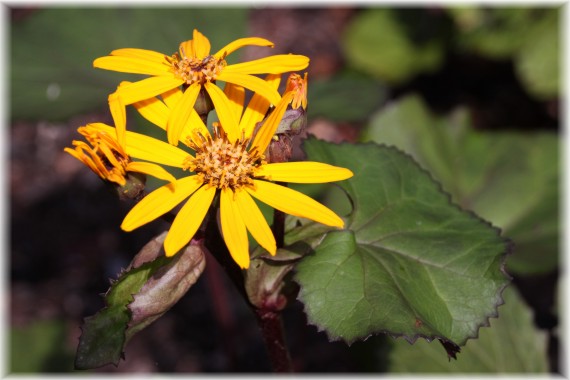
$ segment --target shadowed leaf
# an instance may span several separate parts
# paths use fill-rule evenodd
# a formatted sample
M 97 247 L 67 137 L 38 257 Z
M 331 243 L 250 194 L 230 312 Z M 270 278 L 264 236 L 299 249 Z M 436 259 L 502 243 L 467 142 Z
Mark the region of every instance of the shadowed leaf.
M 507 265 L 510 271 L 522 274 L 547 272 L 558 266 L 559 238 L 559 139 L 556 134 L 543 132 L 488 132 L 472 130 L 467 112 L 460 109 L 444 118 L 434 117 L 418 96 L 408 96 L 386 107 L 373 117 L 365 133 L 365 139 L 396 146 L 410 154 L 435 177 L 452 196 L 453 200 L 466 209 L 470 209 L 502 229 L 504 235 L 515 242 L 515 254 L 509 258 Z
M 156 8 L 130 7 L 123 8 L 43 7 L 21 21 L 9 23 L 11 40 L 9 57 L 10 63 L 10 116 L 16 119 L 64 119 L 80 112 L 87 112 L 106 107 L 108 96 L 122 80 L 139 80 L 146 76 L 121 73 L 93 68 L 93 60 L 120 48 L 142 48 L 170 55 L 177 51 L 180 42 L 191 39 L 193 28 L 197 28 L 209 38 L 214 51 L 239 37 L 245 37 L 245 27 L 247 12 L 245 8 Z M 238 51 L 227 58 L 229 62 L 236 62 L 240 52 Z
M 439 67 L 443 58 L 443 50 L 439 41 L 435 38 L 418 44 L 407 31 L 403 23 L 397 18 L 394 10 L 386 8 L 366 9 L 354 17 L 347 27 L 343 37 L 342 44 L 348 64 L 366 72 L 377 78 L 384 80 L 390 83 L 403 83 L 419 73 L 433 71 Z
M 490 328 L 481 328 L 478 339 L 468 341 L 462 352 L 461 360 L 450 362 L 440 354 L 441 348 L 435 343 L 419 342 L 413 347 L 406 342 L 399 340 L 394 342 L 390 357 L 390 372 L 399 373 L 445 373 L 449 374 L 468 373 L 544 373 L 548 371 L 547 344 L 547 334 L 538 330 L 534 327 L 532 312 L 517 293 L 514 288 L 510 287 L 504 293 L 505 305 L 499 306 L 499 318 L 490 320 Z

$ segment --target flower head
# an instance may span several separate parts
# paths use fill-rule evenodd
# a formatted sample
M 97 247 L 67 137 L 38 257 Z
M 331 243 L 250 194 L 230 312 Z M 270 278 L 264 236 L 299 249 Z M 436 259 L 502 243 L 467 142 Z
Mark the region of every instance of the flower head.
M 175 188 L 164 186 L 150 193 L 127 214 L 121 226 L 125 231 L 131 231 L 159 217 L 180 203 L 186 201 L 175 218 L 164 243 L 166 255 L 171 257 L 190 241 L 201 224 L 216 195 L 219 196 L 221 232 L 230 253 L 237 264 L 242 268 L 249 267 L 248 231 L 261 246 L 273 255 L 276 253 L 276 242 L 269 226 L 254 200 L 258 200 L 289 214 L 313 220 L 330 226 L 343 227 L 344 221 L 328 208 L 299 192 L 272 182 L 317 183 L 331 182 L 349 178 L 353 175 L 350 170 L 316 162 L 300 162 L 266 163 L 263 155 L 289 103 L 285 96 L 267 118 L 263 127 L 253 136 L 254 126 L 243 124 L 244 120 L 255 125 L 265 112 L 259 106 L 259 99 L 256 93 L 243 113 L 243 106 L 220 113 L 220 123 L 215 125 L 212 135 L 198 117 L 193 129 L 185 129 L 187 134 L 184 141 L 195 151 L 193 155 L 170 144 L 131 132 L 127 132 L 127 151 L 136 157 L 178 167 L 188 171 L 188 176 L 178 179 Z M 159 101 L 146 106 L 163 109 L 164 104 Z M 240 92 L 227 90 L 229 94 Z M 239 116 L 240 123 L 234 123 Z M 226 116 L 233 113 L 232 119 Z
M 170 56 L 149 50 L 129 48 L 114 50 L 110 56 L 100 57 L 93 62 L 94 67 L 122 72 L 151 75 L 152 77 L 118 88 L 116 102 L 122 107 L 166 93 L 180 86 L 184 87 L 183 95 L 172 110 L 167 125 L 168 142 L 176 146 L 180 138 L 181 129 L 174 126 L 185 125 L 201 89 L 204 88 L 210 97 L 216 109 L 224 111 L 230 108 L 229 101 L 222 91 L 213 83 L 218 80 L 242 86 L 262 95 L 275 105 L 280 101 L 280 94 L 265 81 L 253 75 L 262 73 L 277 74 L 306 68 L 309 62 L 308 57 L 297 55 L 276 55 L 238 64 L 228 65 L 226 61 L 227 56 L 243 46 L 252 45 L 273 47 L 273 43 L 265 39 L 256 37 L 238 39 L 230 43 L 215 53 L 210 53 L 211 48 L 209 40 L 198 31 L 194 30 L 193 39 L 181 43 L 178 52 Z M 125 131 L 122 126 L 117 131 L 121 141 Z
M 308 73 L 305 73 L 303 78 L 299 75 L 293 72 L 288 78 L 286 85 L 286 92 L 292 92 L 293 94 L 292 105 L 291 103 L 293 109 L 297 109 L 301 106 L 305 111 L 307 107 L 307 91 Z
M 120 186 L 125 186 L 127 182 L 127 176 L 129 172 L 135 172 L 152 175 L 158 178 L 174 183 L 176 179 L 159 165 L 145 162 L 138 162 L 132 161 L 123 147 L 116 140 L 114 134 L 100 128 L 105 124 L 95 123 L 84 126 L 78 128 L 78 132 L 85 137 L 88 143 L 81 141 L 74 140 L 72 143 L 75 148 L 65 148 L 64 150 L 85 164 L 103 180 L 115 183 Z

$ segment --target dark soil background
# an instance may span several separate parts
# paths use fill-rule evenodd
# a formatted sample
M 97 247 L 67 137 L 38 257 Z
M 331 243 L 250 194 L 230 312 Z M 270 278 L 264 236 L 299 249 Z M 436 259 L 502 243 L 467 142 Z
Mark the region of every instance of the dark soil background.
M 93 173 L 63 151 L 76 136 L 76 128 L 89 122 L 112 123 L 108 110 L 103 108 L 96 112 L 76 116 L 63 123 L 12 121 L 8 133 L 9 237 L 9 326 L 19 329 L 39 320 L 58 320 L 65 326 L 61 339 L 62 347 L 42 367 L 44 372 L 66 372 L 72 370 L 74 353 L 78 340 L 82 319 L 95 313 L 105 305 L 100 294 L 107 290 L 109 283 L 151 236 L 159 234 L 164 226 L 157 222 L 130 233 L 123 233 L 118 226 L 131 205 L 122 204 Z M 160 319 L 139 334 L 128 344 L 123 362 L 117 367 L 110 365 L 92 372 L 132 373 L 137 372 L 267 372 L 271 370 L 255 319 L 214 260 L 209 260 L 204 275 L 182 300 Z M 394 99 L 411 92 L 419 92 L 435 111 L 444 113 L 460 104 L 469 104 L 475 116 L 476 127 L 493 129 L 514 126 L 526 129 L 540 127 L 557 131 L 560 125 L 557 102 L 537 102 L 528 95 L 517 80 L 510 61 L 498 62 L 476 57 L 456 56 L 450 54 L 441 70 L 433 74 L 420 76 L 404 86 L 392 89 L 388 99 Z M 311 57 L 309 77 L 313 79 L 330 77 L 344 66 L 338 40 L 344 26 L 359 9 L 341 7 L 322 9 L 256 9 L 250 13 L 250 35 L 262 35 L 276 43 L 275 54 L 293 52 Z M 300 303 L 294 303 L 284 314 L 288 343 L 296 372 L 379 372 L 386 366 L 383 351 L 390 338 L 379 336 L 349 346 L 341 342 L 329 342 L 325 334 L 308 325 Z M 551 330 L 558 322 L 552 312 L 553 294 L 558 274 L 554 273 L 537 278 L 514 279 L 516 284 L 535 311 L 537 326 Z M 361 125 L 310 119 L 308 132 L 330 141 L 356 140 Z M 33 10 L 13 9 L 10 22 L 21 22 Z M 557 341 L 551 340 L 552 368 L 557 369 Z M 254 53 L 246 50 L 243 59 L 255 58 Z

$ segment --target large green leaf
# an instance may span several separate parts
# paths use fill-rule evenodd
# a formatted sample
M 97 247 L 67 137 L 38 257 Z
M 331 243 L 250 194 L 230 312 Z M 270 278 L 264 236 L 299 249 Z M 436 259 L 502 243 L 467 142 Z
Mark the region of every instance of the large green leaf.
M 390 360 L 389 371 L 397 373 L 445 373 L 449 374 L 468 373 L 548 373 L 547 341 L 547 334 L 536 329 L 533 322 L 532 312 L 513 288 L 511 287 L 504 292 L 505 305 L 499 307 L 499 318 L 490 320 L 490 328 L 481 328 L 478 339 L 469 341 L 463 349 L 460 360 L 450 362 L 440 354 L 441 348 L 426 342 L 418 342 L 414 347 L 402 340 L 395 341 L 393 349 L 390 354 Z
M 443 119 L 433 116 L 418 96 L 410 96 L 388 106 L 373 117 L 363 139 L 397 146 L 411 155 L 451 192 L 454 201 L 480 215 L 502 229 L 504 234 L 515 242 L 515 253 L 508 261 L 509 271 L 520 273 L 538 273 L 551 270 L 558 265 L 559 235 L 559 140 L 556 134 L 543 132 L 480 132 L 470 127 L 470 120 L 466 112 L 460 110 Z
M 439 67 L 443 58 L 443 50 L 441 42 L 436 38 L 425 41 L 416 41 L 409 32 L 402 18 L 398 18 L 395 11 L 387 8 L 366 9 L 353 18 L 347 27 L 342 42 L 343 49 L 348 64 L 373 76 L 391 83 L 403 83 L 419 73 L 433 71 Z M 410 12 L 404 9 L 400 12 Z
M 192 38 L 192 29 L 197 28 L 209 38 L 214 51 L 237 38 L 246 37 L 245 25 L 247 14 L 246 9 L 200 8 L 89 8 L 71 8 L 55 7 L 39 9 L 21 21 L 13 22 L 10 27 L 10 77 L 11 117 L 19 119 L 57 119 L 66 118 L 77 113 L 101 108 L 106 105 L 108 94 L 114 91 L 121 80 L 135 80 L 146 76 L 130 75 L 93 68 L 92 61 L 98 57 L 108 55 L 112 50 L 129 47 L 153 50 L 171 55 L 178 50 L 179 43 Z M 239 51 L 229 56 L 230 63 L 239 56 Z
M 296 279 L 301 285 L 299 297 L 304 304 L 310 322 L 327 332 L 330 338 L 352 342 L 380 332 L 403 336 L 412 342 L 419 336 L 429 339 L 440 339 L 448 348 L 448 353 L 453 356 L 469 337 L 475 337 L 480 326 L 486 324 L 489 317 L 496 315 L 496 306 L 502 302 L 501 293 L 509 281 L 503 270 L 503 261 L 509 245 L 499 234 L 498 230 L 476 216 L 453 205 L 437 183 L 407 155 L 396 149 L 371 143 L 355 145 L 345 144 L 337 146 L 310 138 L 304 145 L 309 160 L 325 162 L 351 169 L 355 174 L 354 178 L 338 183 L 345 189 L 353 204 L 353 211 L 348 219 L 345 230 L 329 232 L 315 249 L 315 253 L 306 257 L 298 264 Z

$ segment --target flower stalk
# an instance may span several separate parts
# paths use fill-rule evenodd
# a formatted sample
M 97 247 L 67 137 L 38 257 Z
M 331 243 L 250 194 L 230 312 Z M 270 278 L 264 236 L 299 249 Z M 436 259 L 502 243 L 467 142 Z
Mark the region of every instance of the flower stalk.
M 265 344 L 267 348 L 270 361 L 274 372 L 277 373 L 289 373 L 293 372 L 292 364 L 287 346 L 285 341 L 283 324 L 280 312 L 264 309 L 255 309 L 255 313 L 257 322 L 260 327 Z
M 271 365 L 275 373 L 291 373 L 293 370 L 289 352 L 285 340 L 284 328 L 281 315 L 281 310 L 276 310 L 270 302 L 262 302 L 261 306 L 255 305 L 250 299 L 245 288 L 243 272 L 232 258 L 225 244 L 217 226 L 216 207 L 211 207 L 205 221 L 205 227 L 204 244 L 206 248 L 218 262 L 248 305 L 254 314 L 267 350 Z M 279 248 L 279 242 L 283 245 L 285 213 L 279 212 L 278 223 L 274 220 L 273 228 Z

